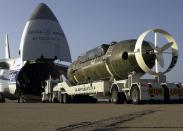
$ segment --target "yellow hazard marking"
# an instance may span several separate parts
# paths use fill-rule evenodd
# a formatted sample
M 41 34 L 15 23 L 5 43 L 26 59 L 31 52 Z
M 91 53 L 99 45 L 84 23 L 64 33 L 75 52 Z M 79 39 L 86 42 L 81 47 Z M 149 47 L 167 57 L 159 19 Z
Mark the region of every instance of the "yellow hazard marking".
M 170 90 L 170 95 L 172 96 L 176 96 L 183 95 L 183 88 L 173 88 L 171 89 Z
M 148 92 L 150 96 L 161 96 L 165 93 L 163 93 L 163 89 L 161 88 L 157 89 L 159 88 L 149 88 Z

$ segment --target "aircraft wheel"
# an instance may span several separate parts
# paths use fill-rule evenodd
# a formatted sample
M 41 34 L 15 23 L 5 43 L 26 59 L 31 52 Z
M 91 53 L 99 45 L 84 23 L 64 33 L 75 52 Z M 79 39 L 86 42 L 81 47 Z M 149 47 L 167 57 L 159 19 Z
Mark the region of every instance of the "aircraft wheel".
M 5 103 L 5 98 L 3 94 L 1 92 L 0 94 L 0 103 Z
M 135 104 L 140 104 L 140 92 L 138 88 L 136 87 L 132 87 L 131 91 L 130 91 L 132 103 Z

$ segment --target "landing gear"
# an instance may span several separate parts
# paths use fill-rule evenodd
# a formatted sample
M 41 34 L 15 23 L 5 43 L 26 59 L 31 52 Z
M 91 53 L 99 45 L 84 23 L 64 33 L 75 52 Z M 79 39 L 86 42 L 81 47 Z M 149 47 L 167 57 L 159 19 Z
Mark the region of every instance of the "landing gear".
M 5 103 L 5 98 L 3 94 L 1 92 L 0 94 L 0 103 Z

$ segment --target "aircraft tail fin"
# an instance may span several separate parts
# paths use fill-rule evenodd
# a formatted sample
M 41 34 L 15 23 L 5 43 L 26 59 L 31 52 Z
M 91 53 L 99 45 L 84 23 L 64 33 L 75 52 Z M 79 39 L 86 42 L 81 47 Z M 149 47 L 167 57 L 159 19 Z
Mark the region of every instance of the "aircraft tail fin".
M 10 57 L 10 52 L 9 43 L 8 34 L 6 34 L 5 47 L 5 59 L 9 59 Z

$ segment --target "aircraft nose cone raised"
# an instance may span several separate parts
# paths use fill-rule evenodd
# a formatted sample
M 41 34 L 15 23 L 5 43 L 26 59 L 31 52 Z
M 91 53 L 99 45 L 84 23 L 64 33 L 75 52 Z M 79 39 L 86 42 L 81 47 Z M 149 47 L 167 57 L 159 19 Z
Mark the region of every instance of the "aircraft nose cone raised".
M 26 23 L 22 36 L 20 46 L 20 52 L 21 58 L 23 61 L 36 60 L 41 58 L 54 60 L 55 59 L 59 59 L 62 61 L 71 62 L 71 59 L 69 47 L 64 33 L 57 19 L 51 10 L 48 6 L 42 3 L 40 3 L 33 12 L 30 18 Z
M 29 19 L 30 20 L 35 20 L 40 19 L 44 20 L 42 19 L 46 20 L 50 20 L 58 22 L 58 21 L 54 14 L 53 13 L 46 4 L 42 3 L 40 3 L 34 11 Z

